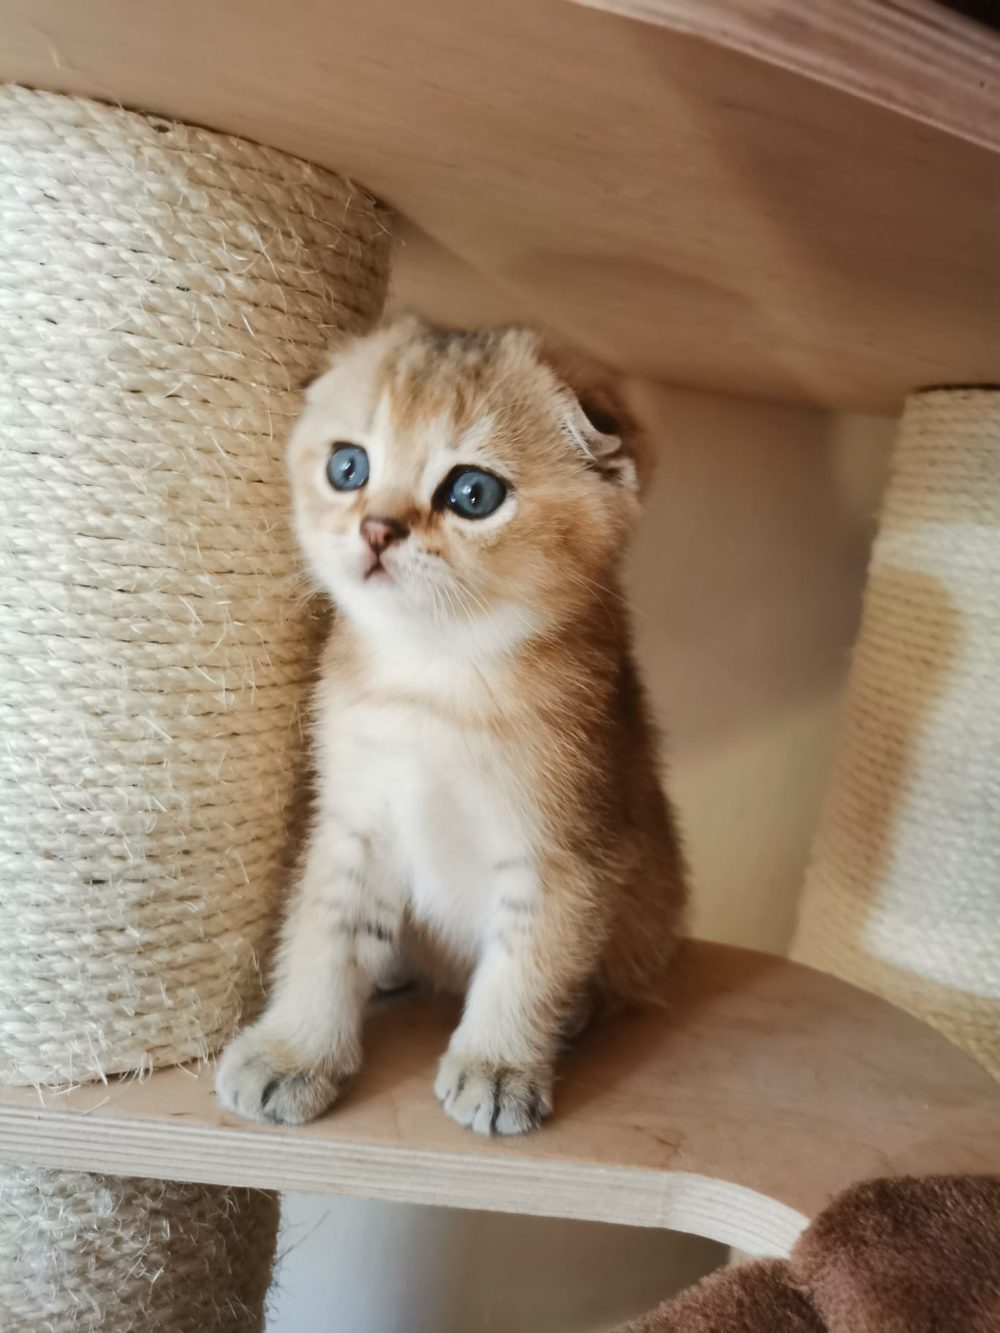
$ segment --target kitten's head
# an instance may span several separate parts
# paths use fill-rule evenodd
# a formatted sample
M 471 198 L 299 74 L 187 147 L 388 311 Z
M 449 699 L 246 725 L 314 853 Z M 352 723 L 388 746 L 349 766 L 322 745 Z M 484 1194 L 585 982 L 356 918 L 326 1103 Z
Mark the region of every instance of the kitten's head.
M 640 433 L 615 395 L 606 372 L 586 362 L 546 351 L 538 335 L 520 328 L 470 333 L 443 331 L 408 316 L 338 348 L 329 369 L 308 388 L 306 406 L 290 442 L 290 466 L 298 534 L 315 575 L 347 617 L 367 627 L 399 627 L 405 621 L 444 627 L 458 624 L 514 639 L 547 631 L 579 614 L 613 579 L 638 511 Z

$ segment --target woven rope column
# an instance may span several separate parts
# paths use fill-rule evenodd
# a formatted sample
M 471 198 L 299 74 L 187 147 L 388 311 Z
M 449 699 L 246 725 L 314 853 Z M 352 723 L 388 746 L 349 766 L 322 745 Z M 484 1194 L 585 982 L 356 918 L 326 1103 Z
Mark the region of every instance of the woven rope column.
M 302 689 L 310 671 L 311 626 L 287 515 L 282 445 L 299 402 L 294 388 L 338 330 L 367 326 L 381 311 L 389 262 L 387 231 L 370 197 L 334 175 L 259 145 L 78 100 L 7 87 L 0 95 L 0 907 L 0 1081 L 47 1084 L 137 1072 L 214 1053 L 258 990 L 257 963 L 281 875 L 289 804 L 300 747 Z M 241 1191 L 6 1170 L 0 1177 L 0 1325 L 6 1330 L 251 1329 L 257 1327 L 275 1220 L 274 1199 Z M 216 1288 L 204 1294 L 210 1255 Z
M 1000 1076 L 1000 390 L 938 390 L 911 397 L 902 420 L 891 479 L 872 559 L 862 625 L 849 683 L 838 754 L 807 881 L 793 955 L 884 996 L 931 1023 Z
M 72 1333 L 111 1330 L 117 1333 L 169 1330 L 173 1333 L 249 1333 L 262 1327 L 262 1312 L 270 1279 L 278 1217 L 278 1196 L 256 1191 L 137 1179 L 122 1180 L 72 1172 L 42 1172 L 29 1168 L 0 1168 L 0 1327 L 7 1333 Z

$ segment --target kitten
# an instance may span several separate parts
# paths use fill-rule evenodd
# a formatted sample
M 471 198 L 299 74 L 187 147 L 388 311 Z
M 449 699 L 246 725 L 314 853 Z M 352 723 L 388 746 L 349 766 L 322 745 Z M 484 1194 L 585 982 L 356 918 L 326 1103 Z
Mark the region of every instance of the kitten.
M 595 998 L 656 999 L 679 935 L 685 873 L 674 821 L 658 781 L 655 740 L 632 655 L 628 615 L 620 588 L 622 556 L 638 520 L 642 438 L 598 368 L 553 358 L 529 331 L 445 332 L 408 317 L 343 346 L 311 389 L 288 450 L 298 534 L 315 576 L 338 607 L 315 698 L 318 789 L 312 837 L 283 933 L 270 1002 L 261 1018 L 233 1041 L 219 1062 L 217 1088 L 224 1106 L 255 1119 L 301 1124 L 325 1110 L 360 1064 L 362 1010 L 373 989 L 393 978 L 404 954 L 434 980 L 465 992 L 465 1011 L 438 1072 L 435 1091 L 450 1116 L 480 1132 L 517 1133 L 537 1126 L 552 1107 L 553 1067 L 562 1039 L 584 1020 Z

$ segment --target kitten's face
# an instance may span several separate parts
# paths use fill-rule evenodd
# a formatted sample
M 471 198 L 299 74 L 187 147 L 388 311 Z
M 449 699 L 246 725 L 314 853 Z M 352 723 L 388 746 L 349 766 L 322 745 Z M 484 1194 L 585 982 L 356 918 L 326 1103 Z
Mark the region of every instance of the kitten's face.
M 608 390 L 599 384 L 588 418 L 567 382 L 541 359 L 535 335 L 511 330 L 485 334 L 445 334 L 408 318 L 348 345 L 308 391 L 307 405 L 290 443 L 290 465 L 298 534 L 314 573 L 344 613 L 363 626 L 389 628 L 414 621 L 439 628 L 459 624 L 521 637 L 544 632 L 579 613 L 612 574 L 632 527 L 638 506 L 633 427 L 610 416 Z

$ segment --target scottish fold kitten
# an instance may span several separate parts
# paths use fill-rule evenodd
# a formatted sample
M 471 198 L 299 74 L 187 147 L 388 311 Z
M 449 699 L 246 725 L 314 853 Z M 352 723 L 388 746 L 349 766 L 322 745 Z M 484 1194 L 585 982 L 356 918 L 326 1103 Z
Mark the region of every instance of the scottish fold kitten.
M 288 449 L 297 531 L 312 570 L 339 610 L 325 653 L 314 706 L 318 786 L 311 841 L 284 925 L 270 1000 L 261 1018 L 235 1038 L 220 1060 L 216 1085 L 223 1105 L 255 1119 L 298 1124 L 323 1112 L 360 1065 L 363 1008 L 376 986 L 391 984 L 406 959 L 434 981 L 464 993 L 464 1013 L 441 1063 L 434 1089 L 448 1115 L 482 1133 L 516 1133 L 538 1126 L 552 1108 L 553 1068 L 561 1043 L 600 997 L 656 998 L 679 935 L 685 876 L 672 813 L 659 783 L 654 735 L 633 658 L 620 566 L 637 521 L 644 456 L 640 434 L 598 367 L 553 357 L 528 330 L 451 333 L 407 317 L 337 349 L 329 369 L 312 386 Z

